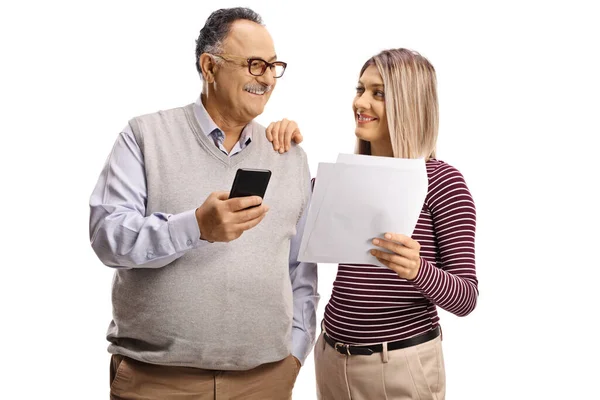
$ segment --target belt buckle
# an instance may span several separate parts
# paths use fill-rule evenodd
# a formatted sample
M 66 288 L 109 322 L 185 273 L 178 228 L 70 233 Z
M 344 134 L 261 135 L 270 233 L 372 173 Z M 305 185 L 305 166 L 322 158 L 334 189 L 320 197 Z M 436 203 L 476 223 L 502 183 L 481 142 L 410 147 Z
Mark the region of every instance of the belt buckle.
M 346 353 L 349 357 L 351 354 L 349 350 L 349 346 L 348 344 L 344 344 L 339 342 L 336 342 L 334 348 L 335 346 L 336 351 L 340 352 L 342 355 L 343 353 L 338 347 L 338 346 L 343 349 L 344 348 L 346 349 Z

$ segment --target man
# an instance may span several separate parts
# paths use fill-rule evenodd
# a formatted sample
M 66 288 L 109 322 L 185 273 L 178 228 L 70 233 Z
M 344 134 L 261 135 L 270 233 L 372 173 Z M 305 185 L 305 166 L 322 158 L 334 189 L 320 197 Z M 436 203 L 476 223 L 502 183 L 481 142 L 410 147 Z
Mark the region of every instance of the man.
M 90 234 L 92 247 L 103 263 L 116 269 L 113 284 L 113 319 L 107 333 L 111 363 L 111 398 L 116 399 L 215 399 L 289 399 L 300 366 L 314 345 L 318 299 L 316 264 L 296 262 L 310 195 L 310 177 L 305 153 L 296 145 L 285 155 L 274 151 L 265 136 L 265 128 L 252 120 L 261 114 L 286 64 L 277 60 L 271 37 L 256 13 L 246 8 L 221 9 L 210 15 L 196 42 L 196 66 L 203 81 L 203 90 L 195 104 L 133 118 L 118 138 L 91 197 Z M 272 177 L 264 197 L 227 198 L 237 168 L 259 168 L 272 170 Z

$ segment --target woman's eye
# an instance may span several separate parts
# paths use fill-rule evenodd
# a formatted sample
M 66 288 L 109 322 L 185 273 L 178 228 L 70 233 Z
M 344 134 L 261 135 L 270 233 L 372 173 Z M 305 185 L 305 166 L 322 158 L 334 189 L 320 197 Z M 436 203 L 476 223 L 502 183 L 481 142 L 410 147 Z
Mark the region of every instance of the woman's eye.
M 382 97 L 384 97 L 384 92 L 380 91 L 375 91 L 375 96 Z
M 356 92 L 358 93 L 362 93 L 364 92 L 364 88 L 362 87 L 356 87 Z

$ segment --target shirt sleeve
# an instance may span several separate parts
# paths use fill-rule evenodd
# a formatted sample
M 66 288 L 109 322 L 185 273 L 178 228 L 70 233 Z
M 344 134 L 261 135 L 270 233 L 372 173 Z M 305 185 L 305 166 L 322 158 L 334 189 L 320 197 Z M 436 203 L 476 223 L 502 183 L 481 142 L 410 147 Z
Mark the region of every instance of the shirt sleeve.
M 293 292 L 293 301 L 294 305 L 292 333 L 292 355 L 296 357 L 303 365 L 315 342 L 316 330 L 316 312 L 320 296 L 317 291 L 318 282 L 317 273 L 317 264 L 297 261 L 309 207 L 311 195 L 311 190 L 308 188 L 309 198 L 297 225 L 296 235 L 291 240 L 289 264 L 290 276 Z
M 439 266 L 421 257 L 421 265 L 417 276 L 413 281 L 413 285 L 427 298 L 441 308 L 458 316 L 468 315 L 475 308 L 478 296 L 478 283 L 475 267 L 475 242 L 476 214 L 475 205 L 470 192 L 461 173 L 449 165 L 440 168 L 430 184 L 430 192 L 426 203 L 431 212 L 441 262 Z
M 200 239 L 200 233 L 195 214 L 195 209 L 176 214 L 172 214 L 156 212 L 146 216 L 147 191 L 143 155 L 128 124 L 119 135 L 106 162 L 90 198 L 90 214 L 89 225 L 91 246 L 101 261 L 107 266 L 117 268 L 160 268 L 172 262 L 188 251 L 208 243 Z

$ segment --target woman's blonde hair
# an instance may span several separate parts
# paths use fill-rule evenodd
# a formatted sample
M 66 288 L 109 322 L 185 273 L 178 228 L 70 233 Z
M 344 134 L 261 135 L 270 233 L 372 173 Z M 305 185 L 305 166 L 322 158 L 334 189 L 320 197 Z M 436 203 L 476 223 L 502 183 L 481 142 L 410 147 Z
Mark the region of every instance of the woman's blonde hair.
M 437 83 L 435 69 L 427 59 L 415 51 L 401 48 L 385 50 L 374 56 L 365 63 L 360 72 L 360 77 L 371 64 L 376 66 L 383 80 L 385 103 L 389 133 L 394 157 L 401 158 L 435 158 L 439 119 L 437 92 Z M 371 154 L 369 142 L 357 139 L 356 154 Z

